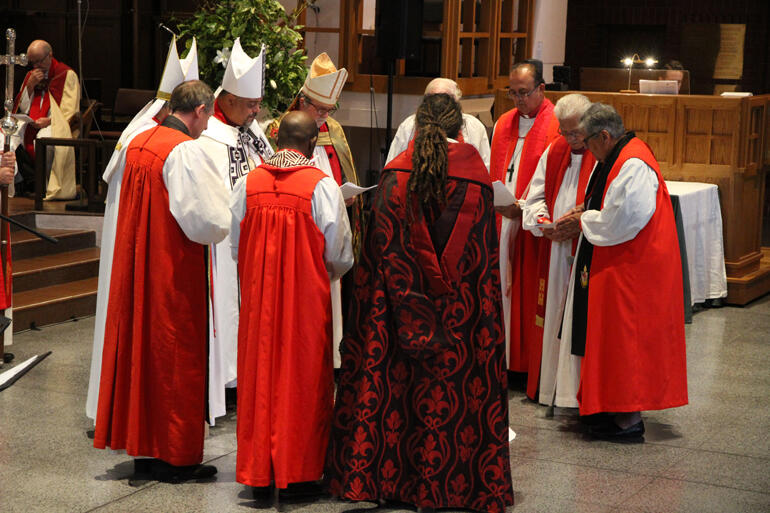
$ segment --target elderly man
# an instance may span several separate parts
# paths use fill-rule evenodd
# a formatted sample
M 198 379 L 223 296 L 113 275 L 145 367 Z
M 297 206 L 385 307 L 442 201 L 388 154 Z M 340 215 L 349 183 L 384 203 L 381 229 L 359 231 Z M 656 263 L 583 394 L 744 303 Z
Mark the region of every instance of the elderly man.
M 478 151 L 487 168 L 489 169 L 490 153 L 490 147 L 486 129 L 482 122 L 473 116 L 463 113 L 463 124 L 458 140 L 473 145 Z M 415 136 L 415 115 L 411 115 L 404 120 L 398 128 L 390 147 L 386 161 L 386 165 L 406 149 Z M 459 103 L 463 93 L 455 81 L 445 78 L 434 78 L 426 87 L 423 97 L 435 94 L 448 94 Z
M 32 68 L 27 74 L 16 98 L 14 110 L 29 116 L 34 122 L 25 124 L 20 135 L 22 142 L 16 149 L 20 172 L 23 178 L 24 193 L 31 193 L 34 189 L 35 147 L 34 142 L 37 137 L 71 138 L 70 121 L 79 110 L 80 100 L 80 88 L 77 74 L 68 66 L 55 59 L 50 44 L 42 40 L 35 40 L 29 46 L 27 52 L 28 61 Z M 54 149 L 45 199 L 70 199 L 76 196 L 75 171 L 75 156 L 73 148 L 60 146 Z
M 213 111 L 213 93 L 201 81 L 187 81 L 175 88 L 170 99 L 171 114 L 158 126 L 135 136 L 128 149 L 122 185 L 105 331 L 100 388 L 94 442 L 96 448 L 124 449 L 131 456 L 155 458 L 135 461 L 135 473 L 149 475 L 157 480 L 174 482 L 210 476 L 217 472 L 215 467 L 201 465 L 203 454 L 207 356 L 207 280 L 206 245 L 222 241 L 229 231 L 228 196 L 209 157 L 193 141 L 204 130 Z
M 196 143 L 214 160 L 222 183 L 228 191 L 232 191 L 237 181 L 274 154 L 273 150 L 255 119 L 260 110 L 263 93 L 265 70 L 265 47 L 254 59 L 245 53 L 238 38 L 234 42 L 221 87 L 214 105 L 214 114 L 207 129 Z M 239 286 L 236 262 L 231 258 L 230 247 L 232 242 L 229 237 L 211 248 L 211 265 L 212 275 L 210 339 L 211 343 L 209 365 L 209 422 L 213 424 L 216 418 L 226 414 L 226 388 L 235 389 L 237 373 L 237 334 L 240 306 Z
M 321 53 L 313 61 L 306 79 L 297 97 L 290 107 L 289 111 L 299 110 L 305 112 L 313 118 L 319 129 L 318 139 L 313 153 L 314 165 L 336 181 L 338 185 L 348 182 L 358 185 L 359 181 L 349 146 L 341 125 L 330 116 L 337 110 L 337 103 L 348 75 L 345 68 L 337 69 L 326 53 Z M 338 279 L 333 279 L 331 285 L 334 351 L 334 366 L 337 370 L 340 366 L 339 345 L 342 339 L 343 327 L 342 304 L 348 304 L 348 299 L 352 293 L 352 276 L 342 282 Z M 360 223 L 360 215 L 362 204 L 360 199 L 350 198 L 345 205 L 354 207 L 350 213 L 354 250 L 360 247 L 361 230 Z M 275 136 L 280 127 L 280 119 L 273 127 L 271 133 Z
M 97 298 L 94 326 L 94 334 L 89 384 L 86 405 L 86 415 L 92 419 L 96 419 L 104 333 L 111 274 L 122 178 L 125 167 L 127 150 L 132 140 L 138 135 L 162 123 L 170 113 L 168 101 L 174 88 L 186 80 L 198 80 L 197 46 L 194 38 L 186 59 L 180 60 L 177 51 L 175 36 L 170 45 L 160 84 L 155 99 L 151 101 L 135 116 L 122 133 L 102 176 L 108 187 L 103 222 L 100 253 Z
M 335 180 L 310 163 L 319 133 L 314 119 L 305 112 L 295 111 L 283 117 L 278 133 L 278 153 L 238 182 L 232 196 L 232 253 L 238 262 L 243 307 L 238 334 L 238 447 L 236 481 L 255 487 L 255 497 L 269 495 L 269 484 L 293 492 L 290 484 L 307 483 L 321 479 L 329 438 L 333 402 L 332 331 L 330 279 L 342 276 L 353 264 L 350 229 L 341 192 Z M 307 484 L 300 488 L 308 491 Z
M 558 136 L 558 123 L 553 113 L 553 105 L 544 95 L 545 86 L 540 69 L 534 62 L 523 62 L 513 66 L 509 76 L 509 97 L 515 101 L 515 108 L 502 115 L 496 124 L 491 145 L 490 175 L 493 181 L 501 180 L 518 201 L 524 202 L 537 164 L 548 144 Z M 517 202 L 508 207 L 497 209 L 502 218 L 500 229 L 500 264 L 508 358 L 508 370 L 516 372 L 530 372 L 530 376 L 536 376 L 539 359 L 530 357 L 530 348 L 539 343 L 542 333 L 536 324 L 538 288 L 537 272 L 539 265 L 539 242 L 531 233 L 519 230 L 521 223 L 521 208 Z
M 581 117 L 580 130 L 584 143 L 599 162 L 588 183 L 585 203 L 559 221 L 557 228 L 578 228 L 582 231 L 573 268 L 562 327 L 562 343 L 570 345 L 572 354 L 582 356 L 580 385 L 577 397 L 581 415 L 606 414 L 601 422 L 590 428 L 594 437 L 622 442 L 642 442 L 644 431 L 641 411 L 669 408 L 687 404 L 686 360 L 683 311 L 683 288 L 677 236 L 670 198 L 658 164 L 650 148 L 631 132 L 626 134 L 621 117 L 611 106 L 598 103 L 591 106 Z
M 544 236 L 541 247 L 541 265 L 538 275 L 539 288 L 545 293 L 538 296 L 538 325 L 543 326 L 542 345 L 536 344 L 532 349 L 532 357 L 541 364 L 532 370 L 534 374 L 528 382 L 527 396 L 544 404 L 577 408 L 577 390 L 580 374 L 580 358 L 572 355 L 569 347 L 560 346 L 559 334 L 572 262 L 580 230 L 559 225 L 559 220 L 576 206 L 583 203 L 587 184 L 596 161 L 591 153 L 587 152 L 578 128 L 581 117 L 592 103 L 582 94 L 569 94 L 559 99 L 554 108 L 554 114 L 558 121 L 560 135 L 544 152 L 533 177 L 523 211 L 522 227 L 537 236 Z

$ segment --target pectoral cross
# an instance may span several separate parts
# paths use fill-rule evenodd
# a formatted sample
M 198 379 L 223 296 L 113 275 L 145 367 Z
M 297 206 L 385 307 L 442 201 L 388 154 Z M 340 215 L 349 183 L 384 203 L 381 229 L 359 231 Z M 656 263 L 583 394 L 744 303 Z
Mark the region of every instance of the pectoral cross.
M 0 125 L 4 134 L 4 152 L 10 151 L 10 144 L 11 138 L 16 132 L 18 128 L 18 121 L 11 116 L 14 102 L 14 65 L 27 65 L 26 54 L 15 55 L 15 44 L 16 34 L 14 29 L 9 28 L 6 30 L 7 54 L 0 56 L 0 65 L 6 65 L 5 114 Z M 2 271 L 0 293 L 4 294 L 10 284 L 10 267 L 7 260 L 8 247 L 10 243 L 8 225 L 4 219 L 0 224 L 0 267 Z M 8 215 L 8 187 L 4 184 L 0 190 L 0 210 L 6 219 Z M 6 359 L 4 351 L 4 332 L 8 325 L 7 323 L 0 334 L 0 367 Z M 13 357 L 9 354 L 8 362 Z

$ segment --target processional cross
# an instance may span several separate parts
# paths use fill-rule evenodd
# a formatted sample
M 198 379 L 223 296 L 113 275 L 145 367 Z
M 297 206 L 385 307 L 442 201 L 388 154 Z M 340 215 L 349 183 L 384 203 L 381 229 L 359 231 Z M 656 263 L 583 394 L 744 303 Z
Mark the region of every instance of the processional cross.
M 4 103 L 5 113 L 0 125 L 4 134 L 4 145 L 3 152 L 10 151 L 11 138 L 16 132 L 18 128 L 18 122 L 12 115 L 14 100 L 14 65 L 27 65 L 26 53 L 15 55 L 15 44 L 16 34 L 14 29 L 9 28 L 6 30 L 7 54 L 0 56 L 0 65 L 6 65 L 6 76 L 5 99 Z M 5 294 L 7 289 L 10 285 L 10 268 L 7 259 L 10 240 L 7 221 L 3 219 L 0 223 L 0 261 L 2 272 L 3 287 L 0 293 Z M 8 185 L 3 185 L 0 190 L 0 209 L 2 216 L 7 219 L 8 213 Z M 0 327 L 3 331 L 0 335 L 0 367 L 5 360 L 4 345 L 4 332 L 10 320 L 0 314 L 0 321 L 4 325 Z

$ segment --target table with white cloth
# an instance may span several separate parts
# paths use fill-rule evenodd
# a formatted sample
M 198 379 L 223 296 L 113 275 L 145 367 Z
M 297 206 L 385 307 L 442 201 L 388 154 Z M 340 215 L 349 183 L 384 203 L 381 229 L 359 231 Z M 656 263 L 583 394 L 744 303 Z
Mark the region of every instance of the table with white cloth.
M 722 219 L 717 186 L 713 184 L 691 182 L 665 181 L 673 202 L 678 200 L 681 213 L 681 221 L 685 244 L 687 265 L 686 272 L 689 277 L 690 306 L 711 299 L 724 298 L 727 294 L 727 285 L 724 258 L 724 248 L 722 226 Z

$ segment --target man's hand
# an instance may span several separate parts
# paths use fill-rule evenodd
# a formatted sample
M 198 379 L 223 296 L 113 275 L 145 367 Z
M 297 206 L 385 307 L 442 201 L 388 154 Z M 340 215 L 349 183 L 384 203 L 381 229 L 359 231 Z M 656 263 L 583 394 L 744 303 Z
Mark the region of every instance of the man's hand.
M 35 120 L 34 125 L 38 130 L 48 127 L 51 123 L 51 118 L 49 117 L 42 117 Z
M 354 196 L 344 200 L 346 208 L 347 207 L 349 207 L 353 205 L 355 201 L 356 197 Z
M 0 185 L 6 185 L 13 183 L 15 172 L 14 168 L 16 160 L 14 152 L 9 151 L 2 154 L 0 158 Z
M 520 218 L 522 215 L 522 210 L 516 201 L 512 205 L 504 207 L 495 207 L 496 212 L 500 214 L 504 217 L 511 219 Z
M 555 226 L 555 231 L 551 240 L 559 242 L 572 239 L 576 237 L 581 233 L 580 222 L 580 218 L 585 209 L 582 205 L 580 205 L 572 209 L 556 221 Z
M 44 79 L 45 75 L 42 69 L 36 68 L 30 72 L 28 81 L 27 82 L 27 89 L 30 94 L 37 84 L 38 84 Z

